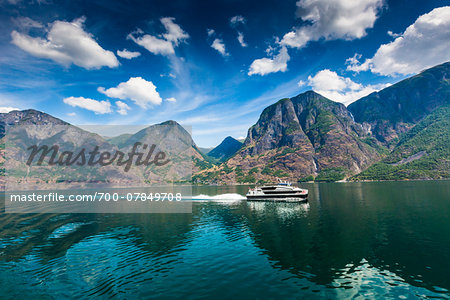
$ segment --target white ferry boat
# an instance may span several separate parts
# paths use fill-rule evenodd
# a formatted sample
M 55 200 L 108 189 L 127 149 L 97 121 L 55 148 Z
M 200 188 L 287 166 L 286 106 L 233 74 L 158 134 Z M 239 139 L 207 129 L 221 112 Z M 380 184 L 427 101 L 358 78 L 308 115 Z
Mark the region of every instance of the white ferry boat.
M 251 190 L 251 187 L 246 195 L 247 200 L 270 201 L 298 202 L 306 202 L 308 195 L 308 190 L 297 187 L 292 186 L 291 182 L 279 180 L 277 185 L 264 186 L 260 187 L 257 186 Z

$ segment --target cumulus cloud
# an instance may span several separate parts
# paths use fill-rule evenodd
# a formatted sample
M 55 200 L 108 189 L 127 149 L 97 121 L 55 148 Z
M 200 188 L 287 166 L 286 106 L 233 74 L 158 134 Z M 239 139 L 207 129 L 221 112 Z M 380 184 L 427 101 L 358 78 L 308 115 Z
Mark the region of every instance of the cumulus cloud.
M 127 115 L 128 111 L 130 108 L 125 102 L 121 101 L 116 101 L 115 103 L 118 109 L 117 108 L 117 112 L 121 115 Z
M 254 60 L 250 66 L 248 74 L 250 76 L 256 74 L 261 75 L 265 75 L 270 73 L 279 72 L 285 72 L 287 69 L 287 62 L 289 61 L 290 57 L 287 51 L 286 47 L 281 47 L 279 54 L 272 58 L 263 58 Z
M 299 86 L 297 87 L 302 87 L 306 85 L 306 82 L 302 80 L 299 80 L 297 84 Z
M 244 24 L 246 23 L 246 19 L 242 16 L 241 15 L 237 15 L 230 18 L 230 25 L 233 27 L 237 26 L 239 24 Z
M 137 105 L 145 109 L 149 108 L 152 105 L 157 105 L 161 104 L 162 100 L 159 94 L 156 90 L 156 86 L 150 81 L 148 81 L 140 77 L 132 77 L 126 82 L 120 83 L 117 87 L 113 87 L 108 89 L 101 87 L 98 88 L 98 91 L 108 96 L 108 97 L 115 98 L 123 100 L 131 100 Z
M 239 42 L 242 47 L 247 47 L 247 45 L 245 41 L 244 40 L 244 36 L 242 32 L 238 32 L 238 36 L 237 38 Z
M 358 72 L 368 70 L 382 75 L 395 76 L 399 74 L 406 75 L 418 73 L 424 69 L 443 63 L 450 60 L 450 19 L 450 5 L 445 7 L 435 8 L 430 12 L 421 16 L 398 37 L 390 43 L 381 45 L 372 58 L 366 60 L 362 63 L 359 62 L 359 58 L 347 60 L 348 64 L 347 69 Z
M 111 105 L 109 101 L 100 101 L 88 98 L 80 97 L 69 97 L 63 99 L 63 102 L 73 107 L 78 107 L 86 109 L 92 111 L 96 114 L 103 114 L 110 113 L 112 112 L 111 107 Z
M 314 91 L 334 101 L 343 103 L 347 105 L 373 92 L 375 92 L 390 85 L 391 84 L 369 85 L 365 86 L 350 79 L 339 75 L 335 72 L 328 69 L 324 69 L 316 73 L 316 75 L 308 77 L 308 85 L 312 87 Z
M 379 10 L 382 8 L 383 0 L 361 0 L 357 1 L 339 0 L 330 1 L 328 0 L 300 0 L 296 3 L 297 7 L 297 16 L 309 24 L 295 28 L 291 31 L 285 34 L 280 42 L 283 45 L 296 48 L 302 48 L 310 41 L 316 41 L 322 39 L 330 40 L 339 39 L 351 40 L 365 36 L 367 28 L 372 28 L 378 16 Z
M 169 102 L 176 102 L 176 98 L 172 97 L 164 99 Z
M 207 29 L 207 35 L 210 37 L 214 35 L 215 34 L 215 30 L 213 29 Z
M 119 50 L 117 50 L 117 55 L 120 57 L 127 59 L 132 59 L 140 56 L 142 54 L 139 52 L 129 51 L 126 49 L 125 49 L 121 51 Z
M 19 108 L 11 107 L 0 107 L 0 113 L 8 113 L 15 110 L 20 110 Z
M 182 42 L 188 39 L 189 35 L 177 24 L 174 22 L 176 18 L 169 17 L 165 17 L 160 19 L 160 21 L 165 28 L 166 32 L 159 36 L 159 37 L 147 34 L 142 35 L 143 33 L 141 30 L 131 33 L 127 37 L 150 52 L 154 54 L 169 55 L 173 55 L 175 52 L 174 48 L 178 46 Z
M 27 34 L 21 33 L 14 30 L 11 34 L 13 44 L 32 55 L 41 58 L 49 59 L 67 67 L 73 64 L 88 69 L 98 69 L 102 67 L 116 67 L 120 64 L 113 52 L 103 49 L 97 42 L 90 33 L 84 31 L 83 26 L 85 18 L 79 18 L 72 22 L 56 21 L 49 25 L 49 27 L 46 38 L 36 37 L 32 37 Z M 32 27 L 37 25 L 32 24 L 28 21 Z
M 223 56 L 227 56 L 229 55 L 226 51 L 225 45 L 222 39 L 216 38 L 211 45 L 212 48 L 216 50 Z

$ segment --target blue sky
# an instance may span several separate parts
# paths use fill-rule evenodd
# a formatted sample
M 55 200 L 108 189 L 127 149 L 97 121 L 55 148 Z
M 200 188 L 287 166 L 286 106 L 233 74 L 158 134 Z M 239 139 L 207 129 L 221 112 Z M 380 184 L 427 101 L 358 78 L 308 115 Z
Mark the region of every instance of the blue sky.
M 192 127 L 193 138 L 199 146 L 215 146 L 229 134 L 235 138 L 246 136 L 248 128 L 256 122 L 263 108 L 282 98 L 294 96 L 304 91 L 312 89 L 335 101 L 346 104 L 427 68 L 450 60 L 450 8 L 447 1 L 317 0 L 281 1 L 104 1 L 0 0 L 0 112 L 31 108 L 43 111 L 74 124 L 153 124 L 172 119 Z

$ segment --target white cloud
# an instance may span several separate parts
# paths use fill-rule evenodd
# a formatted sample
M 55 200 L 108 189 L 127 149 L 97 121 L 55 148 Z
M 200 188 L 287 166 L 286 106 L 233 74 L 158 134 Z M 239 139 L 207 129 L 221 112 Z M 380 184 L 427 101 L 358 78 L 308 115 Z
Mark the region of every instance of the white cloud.
M 372 72 L 384 75 L 394 76 L 400 74 L 406 75 L 418 73 L 424 69 L 443 63 L 450 60 L 450 6 L 447 6 L 434 9 L 430 12 L 421 16 L 411 25 L 407 28 L 403 34 L 390 43 L 381 45 L 373 57 L 360 64 L 358 60 L 352 62 L 347 68 L 348 70 L 357 71 L 371 70 Z
M 390 85 L 391 84 L 369 85 L 365 86 L 355 82 L 349 78 L 340 76 L 335 72 L 328 69 L 324 69 L 316 73 L 316 76 L 308 76 L 308 85 L 312 87 L 314 91 L 334 101 L 343 103 L 347 105 L 373 92 L 375 92 Z
M 207 35 L 210 37 L 214 35 L 215 34 L 215 30 L 213 29 L 207 29 Z
M 253 61 L 249 69 L 248 75 L 252 75 L 256 74 L 263 75 L 276 72 L 285 72 L 287 69 L 287 62 L 289 61 L 290 57 L 287 51 L 286 47 L 282 47 L 278 55 L 271 59 L 267 58 L 257 59 Z
M 345 63 L 347 66 L 346 70 L 356 72 L 364 71 L 368 70 L 369 66 L 369 62 L 366 62 L 362 64 L 359 61 L 359 60 L 362 56 L 361 54 L 355 53 L 354 56 L 347 59 Z
M 150 81 L 146 81 L 146 80 L 140 77 L 132 77 L 126 82 L 122 82 L 116 87 L 106 89 L 102 87 L 98 87 L 98 91 L 108 96 L 109 97 L 124 100 L 128 99 L 133 101 L 137 105 L 145 109 L 149 108 L 150 105 L 157 105 L 161 104 L 162 100 L 159 94 L 156 90 L 156 86 Z
M 169 102 L 176 102 L 176 98 L 172 97 L 167 98 L 165 100 Z
M 175 18 L 170 17 L 160 18 L 160 21 L 166 29 L 166 33 L 162 34 L 162 38 L 154 36 L 147 34 L 140 36 L 134 36 L 140 34 L 144 33 L 140 30 L 129 34 L 127 38 L 132 40 L 139 45 L 143 47 L 153 54 L 170 55 L 174 54 L 175 52 L 174 48 L 179 45 L 179 43 L 184 41 L 190 37 L 178 24 L 174 23 Z
M 174 54 L 175 52 L 174 48 L 171 42 L 147 34 L 143 36 L 135 38 L 131 33 L 128 37 L 134 41 L 134 42 L 143 47 L 153 54 L 170 55 Z
M 393 32 L 389 30 L 387 32 L 388 35 L 394 38 L 396 38 L 402 35 L 400 34 L 398 34 Z
M 244 40 L 244 36 L 242 32 L 238 32 L 238 36 L 237 38 L 239 42 L 242 47 L 247 47 L 247 45 Z
M 26 29 L 35 28 L 44 28 L 44 25 L 36 21 L 31 19 L 28 17 L 19 17 L 13 20 L 15 24 L 16 25 L 20 28 L 26 30 Z
M 63 99 L 63 102 L 73 107 L 78 107 L 86 109 L 95 112 L 95 114 L 103 114 L 110 113 L 112 112 L 111 107 L 111 105 L 109 101 L 100 101 L 88 98 L 80 97 L 69 97 Z
M 216 38 L 211 45 L 212 48 L 216 50 L 223 56 L 227 56 L 229 55 L 226 51 L 225 45 L 222 39 Z
M 72 117 L 76 116 L 76 113 L 74 112 L 70 112 L 72 113 L 67 113 L 68 116 Z
M 174 23 L 175 19 L 176 18 L 170 17 L 166 17 L 160 19 L 161 22 L 164 26 L 167 32 L 163 34 L 163 37 L 168 41 L 172 42 L 174 46 L 178 46 L 179 42 L 186 40 L 190 36 L 185 32 L 184 32 L 180 26 L 178 24 Z
M 306 85 L 306 82 L 302 80 L 299 80 L 297 84 L 299 86 L 297 87 L 302 87 Z
M 120 57 L 127 59 L 132 59 L 140 56 L 142 54 L 139 52 L 128 51 L 127 49 L 125 49 L 121 51 L 119 50 L 117 50 L 117 55 Z
M 373 27 L 384 0 L 361 0 L 357 1 L 341 0 L 336 0 L 332 1 L 326 0 L 300 0 L 296 2 L 297 8 L 297 16 L 309 24 L 301 27 L 295 28 L 291 31 L 285 34 L 280 43 L 283 45 L 296 48 L 302 48 L 310 41 L 316 41 L 322 38 L 328 40 L 341 39 L 350 40 L 362 37 L 366 35 L 366 30 Z
M 0 113 L 8 113 L 15 110 L 20 110 L 19 108 L 11 107 L 0 107 Z
M 239 24 L 244 24 L 246 23 L 246 19 L 242 16 L 240 15 L 239 15 L 232 17 L 230 20 L 230 25 L 233 27 L 237 26 Z
M 130 111 L 130 108 L 125 102 L 121 101 L 116 101 L 115 103 L 118 108 L 117 112 L 121 115 L 127 115 L 128 111 L 129 109 Z
M 103 49 L 97 42 L 90 33 L 85 32 L 83 28 L 84 18 L 79 18 L 72 22 L 56 21 L 51 24 L 46 38 L 32 37 L 27 34 L 20 33 L 14 30 L 11 34 L 12 39 L 12 43 L 34 56 L 42 58 L 50 59 L 64 66 L 69 66 L 72 64 L 88 69 L 98 69 L 104 66 L 111 67 L 116 67 L 120 64 L 113 52 Z

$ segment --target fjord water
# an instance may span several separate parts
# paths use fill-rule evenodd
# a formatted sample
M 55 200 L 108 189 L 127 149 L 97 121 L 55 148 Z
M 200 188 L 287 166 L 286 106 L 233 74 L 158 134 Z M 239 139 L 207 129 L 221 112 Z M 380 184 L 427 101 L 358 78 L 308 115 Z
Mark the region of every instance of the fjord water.
M 418 298 L 430 297 L 449 298 L 450 278 L 450 181 L 426 181 L 418 182 L 338 183 L 304 184 L 310 191 L 309 204 L 248 202 L 239 199 L 246 193 L 248 186 L 193 187 L 193 195 L 197 195 L 191 214 L 0 214 L 0 298 L 21 298 L 25 296 L 45 298 L 160 298 L 313 298 L 321 296 L 328 298 Z

